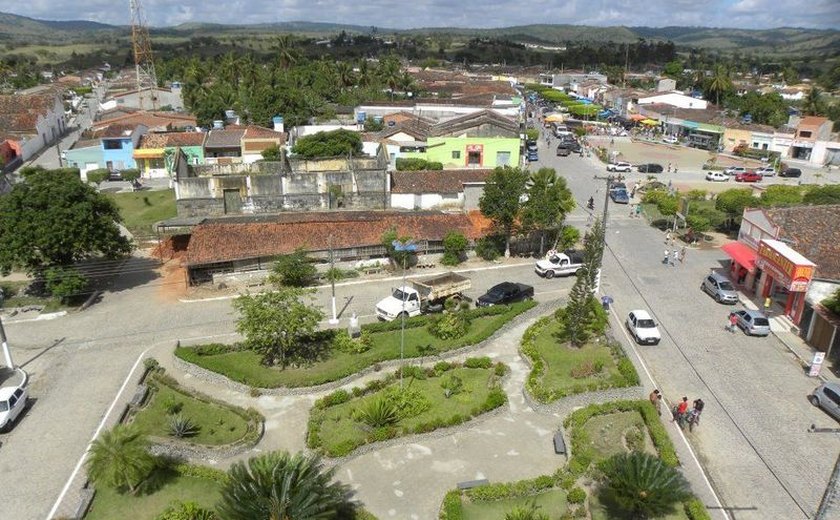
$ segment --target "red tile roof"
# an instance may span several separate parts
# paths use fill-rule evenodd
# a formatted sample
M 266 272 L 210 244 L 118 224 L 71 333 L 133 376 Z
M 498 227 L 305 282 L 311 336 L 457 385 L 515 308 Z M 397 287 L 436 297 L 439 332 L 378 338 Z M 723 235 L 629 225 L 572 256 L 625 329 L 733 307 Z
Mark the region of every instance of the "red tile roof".
M 415 194 L 422 193 L 458 193 L 463 191 L 463 182 L 484 182 L 493 170 L 487 169 L 457 169 L 454 170 L 395 171 L 391 173 L 392 179 L 391 193 Z
M 39 116 L 45 117 L 56 105 L 57 93 L 51 93 L 26 95 L 17 94 L 7 95 L 0 95 L 0 133 L 36 133 L 36 126 Z
M 187 146 L 202 146 L 205 138 L 206 134 L 201 132 L 172 132 L 158 133 L 156 132 L 143 135 L 138 148 L 161 148 Z
M 156 128 L 170 129 L 171 128 L 182 128 L 188 126 L 196 127 L 196 121 L 195 117 L 188 114 L 181 114 L 166 112 L 154 112 L 136 111 L 128 112 L 125 108 L 114 112 L 117 113 L 123 112 L 121 115 L 107 119 L 103 119 L 94 123 L 93 128 L 99 128 L 114 123 L 137 125 L 141 124 L 151 129 Z
M 409 236 L 419 240 L 429 240 L 440 241 L 451 230 L 459 231 L 469 238 L 478 238 L 482 233 L 469 217 L 463 214 L 448 214 L 438 212 L 350 211 L 346 212 L 293 213 L 255 218 L 244 217 L 212 220 L 194 227 L 185 259 L 187 266 L 274 256 L 291 253 L 299 247 L 312 251 L 323 251 L 328 249 L 332 236 L 332 247 L 338 249 L 380 245 L 382 234 L 395 226 L 400 236 Z
M 135 125 L 121 124 L 112 124 L 107 126 L 96 129 L 93 134 L 95 138 L 127 138 L 131 136 L 136 127 Z
M 815 278 L 834 280 L 840 280 L 840 225 L 840 205 L 826 205 L 822 206 L 801 206 L 765 209 L 764 212 L 770 221 L 781 228 L 781 237 L 791 241 L 790 246 L 817 265 L 815 272 Z

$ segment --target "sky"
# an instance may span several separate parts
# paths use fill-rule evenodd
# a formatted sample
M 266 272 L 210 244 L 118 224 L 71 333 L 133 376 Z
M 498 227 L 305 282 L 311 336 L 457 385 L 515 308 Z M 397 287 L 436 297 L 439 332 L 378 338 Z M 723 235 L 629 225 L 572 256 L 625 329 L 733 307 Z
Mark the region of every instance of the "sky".
M 537 23 L 609 26 L 613 25 L 658 27 L 676 26 L 731 27 L 754 29 L 781 27 L 798 27 L 832 29 L 840 28 L 840 0 L 809 0 L 803 10 L 803 1 L 755 0 L 532 0 L 525 1 L 501 0 L 414 0 L 408 1 L 356 0 L 228 0 L 223 2 L 208 0 L 140 0 L 149 25 L 154 27 L 171 26 L 187 22 L 205 22 L 235 24 L 267 23 L 289 21 L 327 22 L 400 29 L 426 27 L 490 28 Z M 0 7 L 0 11 L 46 20 L 88 20 L 119 25 L 129 24 L 129 0 L 29 0 Z

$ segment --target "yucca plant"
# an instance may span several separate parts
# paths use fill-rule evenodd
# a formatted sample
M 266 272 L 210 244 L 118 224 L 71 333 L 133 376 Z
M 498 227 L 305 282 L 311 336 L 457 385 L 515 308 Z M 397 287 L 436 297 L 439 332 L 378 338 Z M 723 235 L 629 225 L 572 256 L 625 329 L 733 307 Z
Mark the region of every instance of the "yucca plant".
M 615 455 L 602 464 L 605 478 L 601 492 L 606 504 L 617 511 L 621 511 L 635 519 L 642 519 L 664 516 L 673 511 L 675 504 L 687 499 L 690 495 L 687 481 L 676 469 L 666 465 L 658 458 L 644 452 L 631 452 L 633 453 Z
M 549 517 L 545 514 L 539 511 L 540 507 L 534 502 L 532 502 L 526 506 L 520 506 L 513 509 L 505 514 L 504 520 L 549 520 Z
M 184 438 L 193 436 L 198 433 L 198 428 L 189 418 L 180 414 L 169 417 L 169 435 L 179 438 Z
M 370 401 L 355 410 L 355 419 L 368 425 L 375 428 L 381 427 L 396 423 L 399 419 L 398 410 L 391 400 L 380 397 Z

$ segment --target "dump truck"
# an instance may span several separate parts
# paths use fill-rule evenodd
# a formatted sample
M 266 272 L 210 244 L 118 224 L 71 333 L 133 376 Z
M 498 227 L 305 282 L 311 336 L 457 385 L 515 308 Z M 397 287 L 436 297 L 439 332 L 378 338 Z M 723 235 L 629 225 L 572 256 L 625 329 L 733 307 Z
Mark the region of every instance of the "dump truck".
M 410 317 L 429 312 L 439 312 L 443 310 L 444 302 L 449 298 L 466 299 L 463 292 L 471 288 L 471 280 L 464 276 L 451 272 L 418 281 L 410 281 L 408 285 L 403 285 L 392 290 L 392 294 L 378 302 L 376 306 L 376 317 L 382 320 L 389 321 L 405 316 Z

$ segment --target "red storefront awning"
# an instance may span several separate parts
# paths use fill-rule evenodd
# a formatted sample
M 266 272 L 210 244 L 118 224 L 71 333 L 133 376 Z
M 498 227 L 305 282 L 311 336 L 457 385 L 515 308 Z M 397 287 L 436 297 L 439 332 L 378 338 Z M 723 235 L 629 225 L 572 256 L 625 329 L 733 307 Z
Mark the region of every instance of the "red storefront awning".
M 724 245 L 720 248 L 738 264 L 747 269 L 752 274 L 755 270 L 755 264 L 757 256 L 757 252 L 752 249 L 748 246 L 738 241 L 734 241 Z

